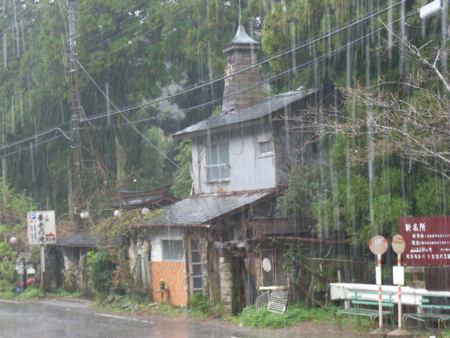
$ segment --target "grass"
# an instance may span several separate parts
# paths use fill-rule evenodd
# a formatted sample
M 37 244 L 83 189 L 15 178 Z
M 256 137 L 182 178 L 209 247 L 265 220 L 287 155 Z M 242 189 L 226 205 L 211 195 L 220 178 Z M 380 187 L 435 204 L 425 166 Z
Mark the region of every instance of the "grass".
M 13 284 L 7 285 L 6 283 L 2 283 L 0 289 L 0 299 L 13 300 L 27 300 L 39 298 L 44 296 L 41 290 L 37 288 L 33 287 L 29 287 L 22 292 L 20 293 L 16 293 L 12 291 L 14 288 Z
M 5 280 L 0 280 L 0 299 L 13 300 L 26 300 L 40 298 L 46 296 L 56 298 L 81 298 L 81 292 L 69 292 L 63 289 L 58 289 L 55 291 L 50 292 L 45 295 L 43 293 L 38 287 L 30 286 L 21 293 L 16 293 L 13 291 L 17 286 Z
M 189 314 L 195 317 L 200 318 L 221 318 L 223 315 L 223 309 L 220 303 L 215 305 L 210 303 L 209 299 L 203 295 L 199 293 L 195 293 L 195 294 L 191 296 L 188 302 L 188 310 Z
M 247 306 L 235 320 L 239 325 L 255 328 L 280 328 L 287 327 L 307 321 L 325 322 L 333 324 L 333 323 L 337 323 L 334 308 L 307 308 L 300 304 L 297 304 L 289 306 L 284 314 L 278 314 L 272 313 L 264 309 L 257 309 L 253 306 Z
M 81 292 L 77 291 L 68 291 L 61 288 L 54 291 L 48 292 L 47 295 L 48 297 L 59 298 L 82 298 L 82 296 Z

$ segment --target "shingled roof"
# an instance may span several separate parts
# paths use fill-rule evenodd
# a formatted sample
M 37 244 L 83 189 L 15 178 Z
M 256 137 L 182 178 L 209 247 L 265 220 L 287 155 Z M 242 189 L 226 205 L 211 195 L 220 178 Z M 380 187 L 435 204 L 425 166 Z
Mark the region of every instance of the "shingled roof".
M 234 37 L 230 43 L 225 47 L 224 52 L 228 52 L 234 48 L 248 48 L 259 49 L 261 44 L 257 41 L 250 37 L 247 33 L 244 26 L 240 23 L 237 31 Z
M 276 193 L 277 189 L 270 189 L 266 190 L 261 190 L 235 193 L 213 194 L 203 195 L 187 198 L 165 208 L 163 212 L 150 219 L 145 221 L 141 226 L 148 227 L 166 226 L 185 227 L 207 227 L 211 226 L 211 222 L 222 216 L 232 213 L 253 203 Z
M 78 248 L 95 248 L 106 245 L 106 241 L 98 237 L 92 235 L 87 231 L 83 231 L 81 232 L 62 235 L 57 237 L 57 241 L 56 245 L 58 246 Z
M 174 136 L 183 136 L 204 131 L 209 129 L 235 125 L 248 121 L 259 119 L 290 105 L 295 102 L 303 99 L 318 92 L 317 88 L 308 90 L 300 91 L 293 91 L 271 97 L 253 106 L 232 113 L 222 114 L 218 116 L 214 116 L 190 126 L 174 134 Z

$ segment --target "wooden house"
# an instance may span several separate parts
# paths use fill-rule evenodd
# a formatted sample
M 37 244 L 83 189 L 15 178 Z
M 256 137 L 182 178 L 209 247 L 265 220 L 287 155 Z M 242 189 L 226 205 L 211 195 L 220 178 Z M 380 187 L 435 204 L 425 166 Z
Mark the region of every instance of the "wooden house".
M 277 198 L 287 183 L 288 174 L 292 166 L 307 163 L 315 159 L 313 133 L 306 128 L 293 128 L 292 121 L 307 110 L 320 109 L 326 94 L 324 88 L 302 89 L 268 97 L 260 72 L 256 54 L 261 45 L 248 35 L 243 26 L 239 25 L 236 35 L 224 51 L 227 57 L 222 112 L 176 133 L 176 138 L 190 138 L 192 142 L 192 196 L 167 207 L 161 214 L 145 222 L 142 226 L 149 229 L 151 245 L 151 260 L 150 264 L 154 298 L 161 301 L 162 293 L 159 289 L 159 281 L 164 281 L 170 303 L 185 307 L 190 296 L 196 292 L 201 292 L 213 302 L 220 302 L 226 308 L 238 312 L 243 305 L 253 303 L 258 286 L 265 284 L 283 284 L 282 273 L 274 273 L 277 269 L 281 271 L 281 263 L 273 262 L 273 272 L 268 275 L 261 272 L 261 252 L 257 252 L 255 248 L 260 239 L 269 234 L 280 236 L 299 235 L 309 233 L 310 229 L 298 227 L 280 213 Z

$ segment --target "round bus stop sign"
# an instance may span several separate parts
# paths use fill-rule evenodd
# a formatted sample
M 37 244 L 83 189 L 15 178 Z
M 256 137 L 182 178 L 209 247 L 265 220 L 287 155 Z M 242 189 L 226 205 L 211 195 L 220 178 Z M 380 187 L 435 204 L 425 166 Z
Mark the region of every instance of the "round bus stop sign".
M 369 241 L 369 248 L 371 252 L 375 255 L 380 255 L 384 254 L 387 250 L 388 246 L 388 241 L 382 236 L 377 235 L 377 236 L 372 237 Z
M 404 239 L 402 235 L 396 234 L 398 235 L 394 235 L 392 239 L 392 247 L 393 251 L 397 254 L 402 254 L 405 250 L 406 244 Z

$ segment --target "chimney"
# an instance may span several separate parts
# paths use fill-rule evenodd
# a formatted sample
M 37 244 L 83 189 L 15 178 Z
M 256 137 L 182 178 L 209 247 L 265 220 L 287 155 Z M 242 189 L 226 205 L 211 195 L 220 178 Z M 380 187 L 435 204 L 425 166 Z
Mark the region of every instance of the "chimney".
M 233 39 L 223 51 L 228 56 L 228 62 L 225 68 L 225 76 L 224 95 L 222 105 L 222 114 L 247 108 L 263 100 L 265 96 L 265 92 L 262 84 L 259 70 L 259 66 L 237 74 L 236 73 L 257 63 L 257 52 L 260 48 L 261 44 L 250 37 L 247 33 L 243 25 L 239 24 L 237 32 Z

